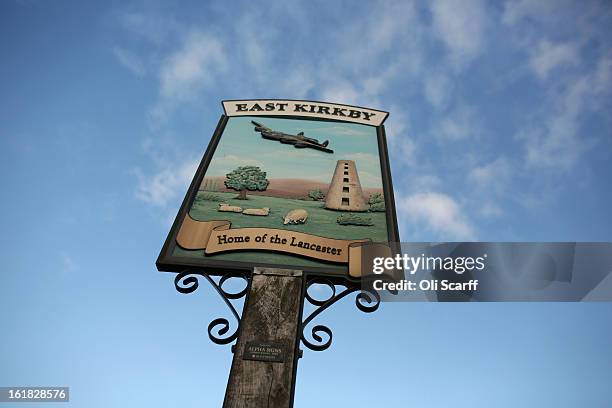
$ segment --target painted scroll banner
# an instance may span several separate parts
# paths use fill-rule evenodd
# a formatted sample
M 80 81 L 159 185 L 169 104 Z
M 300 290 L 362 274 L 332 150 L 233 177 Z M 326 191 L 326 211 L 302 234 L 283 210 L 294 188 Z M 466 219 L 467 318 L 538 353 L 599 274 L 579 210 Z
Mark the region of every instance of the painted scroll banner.
M 287 100 L 261 99 L 259 100 L 229 100 L 223 101 L 223 107 L 226 115 L 230 117 L 235 116 L 294 116 L 343 121 L 374 126 L 381 126 L 388 116 L 388 112 L 367 108 L 334 103 L 293 100 Z
M 392 256 L 391 248 L 387 245 L 374 243 L 367 239 L 359 240 L 344 240 L 328 238 L 289 230 L 253 227 L 231 229 L 231 222 L 226 220 L 198 221 L 186 215 L 176 238 L 177 244 L 184 249 L 191 250 L 204 250 L 206 255 L 228 251 L 248 250 L 279 251 L 319 259 L 324 261 L 348 264 L 350 277 L 358 278 L 372 273 L 372 264 L 371 260 L 375 257 L 387 257 Z

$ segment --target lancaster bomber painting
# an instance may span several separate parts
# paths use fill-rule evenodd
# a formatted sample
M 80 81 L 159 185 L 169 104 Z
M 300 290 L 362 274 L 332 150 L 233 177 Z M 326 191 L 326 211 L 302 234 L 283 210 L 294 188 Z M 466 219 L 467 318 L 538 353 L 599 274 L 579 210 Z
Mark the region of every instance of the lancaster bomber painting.
M 254 131 L 259 132 L 264 139 L 274 140 L 284 144 L 291 144 L 296 148 L 310 148 L 322 151 L 328 153 L 333 153 L 334 151 L 327 148 L 329 141 L 325 140 L 322 144 L 316 139 L 304 136 L 304 132 L 300 132 L 296 135 L 293 135 L 273 130 L 260 123 L 253 121 L 250 122 L 255 126 Z

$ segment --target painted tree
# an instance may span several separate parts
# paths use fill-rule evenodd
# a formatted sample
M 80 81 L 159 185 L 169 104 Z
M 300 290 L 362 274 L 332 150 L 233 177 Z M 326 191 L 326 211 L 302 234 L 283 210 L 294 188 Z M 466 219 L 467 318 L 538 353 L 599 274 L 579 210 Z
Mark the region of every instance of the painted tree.
M 266 178 L 266 172 L 264 172 L 257 166 L 241 166 L 226 175 L 225 186 L 228 188 L 233 189 L 240 192 L 236 199 L 247 200 L 247 191 L 265 191 L 270 182 Z
M 368 201 L 369 207 L 369 211 L 374 212 L 380 212 L 385 211 L 385 204 L 383 195 L 380 193 L 375 193 L 371 195 L 370 196 Z
M 308 194 L 311 199 L 315 201 L 320 201 L 325 198 L 325 194 L 320 190 L 322 189 L 316 188 L 318 189 L 310 190 Z

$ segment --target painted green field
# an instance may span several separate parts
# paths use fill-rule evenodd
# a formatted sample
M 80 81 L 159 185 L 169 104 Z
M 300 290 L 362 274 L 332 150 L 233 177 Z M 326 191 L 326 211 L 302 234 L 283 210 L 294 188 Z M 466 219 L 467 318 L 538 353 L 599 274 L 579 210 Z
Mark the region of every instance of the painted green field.
M 322 202 L 249 195 L 247 200 L 236 200 L 237 193 L 205 192 L 200 191 L 190 212 L 191 217 L 199 221 L 220 220 L 229 220 L 232 224 L 232 228 L 254 227 L 275 228 L 296 231 L 326 237 L 340 239 L 368 239 L 379 242 L 387 242 L 387 228 L 384 212 L 366 213 L 357 213 L 371 218 L 374 225 L 367 226 L 340 225 L 335 221 L 343 212 L 324 209 Z M 259 251 L 242 251 L 238 253 L 224 253 L 207 256 L 218 259 L 249 262 L 272 263 L 279 263 L 298 266 L 325 266 L 335 269 L 339 267 L 333 264 L 284 254 Z M 250 216 L 239 213 L 223 212 L 216 211 L 220 202 L 245 208 L 270 208 L 270 214 L 266 216 Z M 283 218 L 290 210 L 302 208 L 308 212 L 308 219 L 305 224 L 289 225 L 283 225 Z M 178 256 L 203 257 L 203 251 L 188 251 L 177 248 L 174 254 Z M 213 195 L 219 197 L 221 201 L 201 200 L 208 195 Z

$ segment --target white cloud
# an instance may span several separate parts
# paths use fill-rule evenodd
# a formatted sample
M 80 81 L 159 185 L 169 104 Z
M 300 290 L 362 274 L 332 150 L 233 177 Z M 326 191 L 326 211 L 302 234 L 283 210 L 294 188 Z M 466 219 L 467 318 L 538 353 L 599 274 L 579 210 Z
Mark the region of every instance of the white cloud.
M 345 104 L 354 105 L 359 105 L 360 95 L 354 85 L 347 81 L 339 81 L 333 83 L 321 91 L 322 100 Z
M 513 170 L 510 162 L 505 156 L 500 156 L 494 160 L 472 168 L 468 173 L 468 179 L 474 187 L 472 197 L 472 202 L 476 205 L 478 214 L 487 218 L 498 217 L 503 214 L 503 210 L 494 200 L 502 194 L 505 198 L 510 192 L 509 188 L 513 174 Z M 512 190 L 513 197 L 518 189 Z
M 436 175 L 430 174 L 423 174 L 421 175 L 417 175 L 410 178 L 410 185 L 417 191 L 430 191 L 440 186 L 442 182 L 440 178 Z
M 474 108 L 464 105 L 459 105 L 437 123 L 433 128 L 434 135 L 438 138 L 445 140 L 449 140 L 454 141 L 461 140 L 479 135 L 480 129 L 479 121 Z
M 412 139 L 407 136 L 402 136 L 394 139 L 392 147 L 396 153 L 404 163 L 413 165 L 415 162 L 415 153 L 417 149 L 416 144 Z
M 605 109 L 606 104 L 602 102 L 602 97 L 609 96 L 611 81 L 612 59 L 606 56 L 600 58 L 593 70 L 576 77 L 564 80 L 560 91 L 551 95 L 551 107 L 546 112 L 545 116 L 529 127 L 521 130 L 515 138 L 524 141 L 526 162 L 529 166 L 543 168 L 571 169 L 583 154 L 594 146 L 595 141 L 582 132 L 583 124 L 581 120 L 585 112 Z
M 505 184 L 508 178 L 511 174 L 511 168 L 508 160 L 504 157 L 500 157 L 490 162 L 476 167 L 471 170 L 468 175 L 471 181 L 475 183 L 480 188 L 493 188 L 495 189 Z
M 307 95 L 316 85 L 314 69 L 310 69 L 304 66 L 302 67 L 296 67 L 296 69 L 290 70 L 292 71 L 279 82 L 283 93 L 289 99 L 304 99 Z
M 532 53 L 529 60 L 529 65 L 540 79 L 547 79 L 550 72 L 557 68 L 567 65 L 575 65 L 579 63 L 578 46 L 574 43 L 558 43 L 554 44 L 547 40 L 541 40 L 535 48 Z
M 417 148 L 416 142 L 409 135 L 407 115 L 401 110 L 399 108 L 390 110 L 395 113 L 391 113 L 385 124 L 387 140 L 389 145 L 390 155 L 395 160 L 399 160 L 403 163 L 411 165 L 414 164 Z
M 418 29 L 417 13 L 414 3 L 409 1 L 389 1 L 382 4 L 373 4 L 367 13 L 362 14 L 366 18 L 357 18 L 352 23 L 340 25 L 338 43 L 329 45 L 333 53 L 332 57 L 336 62 L 334 68 L 342 67 L 341 72 L 353 71 L 362 74 L 366 71 L 369 75 L 375 73 L 379 75 L 389 68 L 388 63 L 381 64 L 382 55 L 402 42 L 402 54 L 395 55 L 394 62 L 405 56 L 409 61 L 415 61 L 419 59 L 415 52 L 416 48 L 411 47 L 411 43 L 406 43 L 402 41 L 407 37 L 414 41 L 415 29 Z M 334 77 L 338 74 L 338 69 L 330 71 Z M 359 46 L 355 43 L 358 38 Z
M 440 38 L 448 50 L 450 62 L 454 68 L 459 70 L 467 65 L 483 51 L 486 41 L 485 31 L 486 27 L 487 15 L 485 4 L 479 0 L 465 0 L 458 3 L 452 0 L 435 0 L 430 3 L 433 20 L 433 26 L 435 35 Z
M 497 217 L 503 215 L 503 211 L 499 206 L 494 203 L 490 202 L 487 202 L 483 203 L 479 210 L 479 213 L 484 217 L 490 218 Z
M 453 85 L 448 76 L 441 73 L 433 73 L 425 76 L 425 79 L 423 83 L 424 87 L 424 94 L 426 99 L 430 104 L 432 106 L 436 108 L 441 108 L 446 105 L 452 92 Z
M 384 51 L 391 49 L 396 41 L 403 36 L 414 22 L 416 11 L 414 3 L 407 1 L 397 1 L 379 6 L 371 17 L 376 23 L 368 26 L 369 28 L 367 38 L 375 48 Z
M 597 94 L 601 94 L 605 92 L 609 92 L 612 84 L 612 55 L 606 55 L 600 59 L 591 80 L 592 84 L 592 91 Z
M 181 99 L 189 98 L 195 89 L 211 83 L 215 74 L 225 68 L 226 58 L 221 42 L 212 36 L 198 31 L 194 31 L 188 35 L 180 49 L 169 57 L 161 67 L 160 76 L 161 94 L 165 97 L 171 97 Z
M 184 40 L 182 46 L 178 50 L 167 57 L 161 66 L 159 75 L 160 81 L 160 99 L 152 112 L 155 119 L 165 119 L 177 104 L 194 100 L 205 87 L 212 86 L 217 75 L 225 71 L 227 64 L 227 57 L 222 43 L 212 35 L 195 30 L 189 33 Z
M 148 204 L 163 207 L 180 194 L 184 194 L 195 173 L 199 163 L 196 159 L 185 161 L 176 168 L 166 167 L 151 176 L 145 176 L 138 172 L 137 176 L 139 180 L 136 192 L 136 197 Z
M 474 240 L 476 235 L 475 230 L 455 200 L 446 194 L 435 192 L 423 192 L 404 197 L 400 197 L 397 201 L 397 208 L 401 224 L 405 228 L 410 228 L 415 225 L 424 225 L 426 229 L 437 234 L 440 239 L 445 240 Z
M 386 135 L 388 140 L 393 140 L 397 138 L 403 137 L 407 135 L 409 126 L 409 121 L 404 109 L 402 109 L 398 106 L 391 106 L 391 112 L 388 118 L 385 123 Z
M 529 118 L 515 134 L 515 138 L 523 143 L 525 162 L 530 169 L 569 170 L 595 145 L 597 137 L 590 128 L 587 114 L 595 112 L 605 115 L 609 109 L 610 76 L 612 71 L 612 61 L 609 57 L 611 49 L 601 28 L 598 15 L 601 11 L 597 4 L 586 7 L 582 4 L 573 2 L 519 0 L 506 3 L 502 22 L 512 27 L 517 46 L 527 50 L 528 66 L 535 76 L 543 82 L 538 88 L 530 90 L 529 94 L 537 98 L 538 108 L 533 107 L 533 99 L 525 101 L 531 111 L 524 117 Z M 571 40 L 558 40 L 567 37 L 567 32 L 571 32 Z M 589 44 L 601 44 L 595 48 Z
M 505 3 L 502 18 L 502 23 L 506 25 L 513 25 L 525 18 L 535 19 L 539 20 L 548 18 L 550 16 L 554 16 L 556 10 L 563 8 L 567 5 L 562 3 L 558 0 L 510 0 Z
M 119 22 L 123 28 L 137 36 L 155 44 L 161 44 L 170 33 L 178 29 L 178 24 L 166 15 L 161 15 L 152 13 L 138 12 L 127 12 L 119 15 Z
M 581 155 L 586 151 L 587 145 L 582 143 L 577 134 L 578 123 L 573 115 L 564 112 L 559 116 L 554 116 L 550 118 L 540 127 L 525 131 L 519 134 L 517 138 L 525 140 L 526 161 L 529 166 L 534 167 L 546 167 L 553 168 L 570 169 Z
M 362 81 L 363 86 L 363 93 L 370 98 L 375 98 L 384 93 L 385 90 L 396 76 L 401 72 L 399 63 L 396 62 L 390 63 L 385 66 L 378 69 L 377 68 L 375 73 L 365 77 Z
M 113 52 L 119 63 L 125 67 L 130 71 L 137 76 L 141 77 L 145 75 L 146 71 L 145 65 L 141 59 L 135 54 L 124 49 L 120 47 L 114 47 Z

